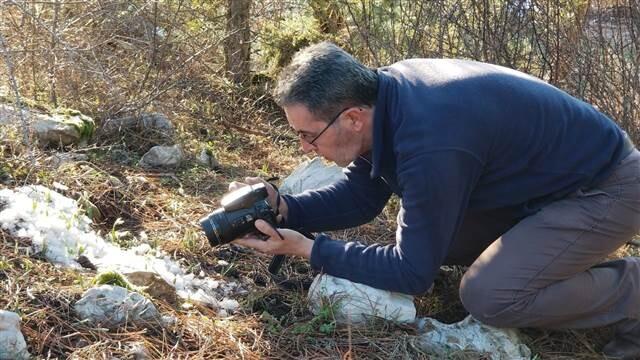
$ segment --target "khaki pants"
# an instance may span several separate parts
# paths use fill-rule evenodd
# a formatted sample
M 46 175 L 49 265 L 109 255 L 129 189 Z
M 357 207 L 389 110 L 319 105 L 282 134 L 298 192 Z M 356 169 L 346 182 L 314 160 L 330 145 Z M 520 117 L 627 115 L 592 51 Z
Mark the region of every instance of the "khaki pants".
M 621 161 L 609 178 L 588 191 L 579 191 L 563 199 L 550 204 L 537 213 L 518 222 L 497 211 L 469 212 L 464 220 L 462 229 L 451 248 L 446 263 L 453 264 L 472 264 L 461 281 L 460 295 L 465 308 L 477 319 L 490 325 L 504 327 L 583 328 L 608 325 L 627 318 L 640 319 L 640 257 L 630 257 L 604 262 L 604 258 L 627 242 L 640 231 L 640 152 L 635 150 Z

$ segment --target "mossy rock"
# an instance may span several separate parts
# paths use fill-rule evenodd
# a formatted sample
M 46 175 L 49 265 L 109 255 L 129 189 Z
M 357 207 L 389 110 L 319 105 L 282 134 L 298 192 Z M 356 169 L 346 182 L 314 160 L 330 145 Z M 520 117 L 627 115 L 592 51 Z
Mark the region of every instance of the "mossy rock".
M 71 125 L 76 128 L 80 136 L 81 141 L 86 141 L 90 139 L 93 135 L 95 131 L 95 121 L 90 117 L 83 114 L 78 110 L 63 108 L 59 108 L 55 110 L 50 114 L 56 119 L 62 122 L 62 123 Z

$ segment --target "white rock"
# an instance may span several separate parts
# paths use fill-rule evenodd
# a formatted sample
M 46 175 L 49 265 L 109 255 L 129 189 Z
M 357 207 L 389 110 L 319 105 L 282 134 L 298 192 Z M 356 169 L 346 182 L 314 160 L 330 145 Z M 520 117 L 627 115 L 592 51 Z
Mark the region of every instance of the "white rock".
M 181 147 L 177 144 L 172 146 L 154 146 L 145 154 L 143 156 L 139 164 L 144 167 L 176 167 L 180 165 L 183 159 L 183 153 Z
M 320 273 L 314 280 L 309 290 L 308 296 L 311 310 L 314 314 L 318 314 L 323 303 L 328 300 L 332 304 L 337 304 L 333 311 L 337 322 L 364 323 L 373 316 L 400 322 L 414 322 L 416 311 L 412 296 L 378 289 L 362 284 Z
M 279 189 L 282 194 L 296 194 L 311 189 L 315 189 L 329 185 L 341 179 L 345 178 L 342 168 L 335 165 L 326 166 L 320 156 L 311 160 L 306 161 L 299 165 L 283 182 Z
M 147 299 L 139 293 L 133 292 L 119 286 L 101 285 L 101 286 L 88 289 L 74 306 L 75 311 L 81 319 L 87 319 L 93 324 L 110 328 L 117 328 L 127 323 L 131 323 L 143 325 L 147 323 L 158 323 L 161 318 L 156 308 L 151 301 Z
M 501 329 L 482 324 L 470 315 L 462 321 L 454 324 L 444 324 L 430 318 L 426 318 L 418 320 L 419 326 L 425 332 L 417 337 L 416 345 L 424 351 L 439 358 L 449 358 L 452 354 L 462 351 L 470 351 L 489 356 L 493 360 L 527 360 L 531 358 L 531 351 L 526 345 L 522 343 L 515 329 Z
M 20 317 L 15 313 L 8 311 L 0 310 L 0 359 L 26 359 L 30 356 L 27 350 L 27 347 L 23 335 L 20 330 Z
M 46 144 L 56 144 L 60 143 L 63 145 L 67 145 L 80 140 L 80 133 L 77 128 L 72 125 L 44 115 L 37 115 L 36 118 L 38 120 L 33 123 L 33 128 L 39 140 Z

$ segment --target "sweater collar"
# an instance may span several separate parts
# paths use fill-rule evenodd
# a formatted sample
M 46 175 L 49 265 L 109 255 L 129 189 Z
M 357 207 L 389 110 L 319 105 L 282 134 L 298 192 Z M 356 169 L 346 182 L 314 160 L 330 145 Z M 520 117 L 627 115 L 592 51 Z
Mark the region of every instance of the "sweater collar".
M 371 168 L 370 177 L 373 178 L 379 177 L 382 164 L 384 145 L 384 124 L 388 121 L 387 96 L 387 92 L 390 82 L 390 80 L 383 68 L 376 70 L 378 77 L 378 87 L 373 120 L 373 141 L 371 153 Z

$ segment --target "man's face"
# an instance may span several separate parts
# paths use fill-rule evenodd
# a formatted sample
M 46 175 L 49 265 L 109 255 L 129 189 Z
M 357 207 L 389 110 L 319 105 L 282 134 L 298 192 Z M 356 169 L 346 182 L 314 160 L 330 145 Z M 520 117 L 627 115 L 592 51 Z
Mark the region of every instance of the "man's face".
M 349 113 L 358 108 L 347 108 L 336 114 L 334 119 L 319 119 L 315 116 L 303 105 L 296 104 L 283 107 L 290 125 L 298 135 L 301 143 L 301 148 L 306 153 L 313 151 L 317 154 L 328 160 L 333 161 L 339 166 L 344 167 L 353 161 L 360 155 L 362 135 L 353 125 L 349 117 Z

